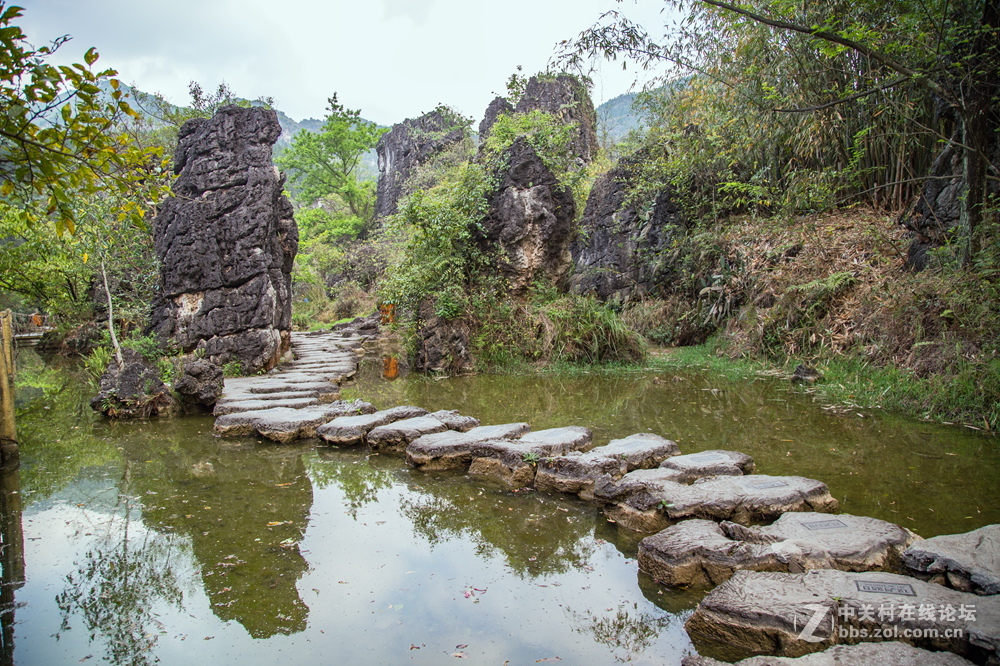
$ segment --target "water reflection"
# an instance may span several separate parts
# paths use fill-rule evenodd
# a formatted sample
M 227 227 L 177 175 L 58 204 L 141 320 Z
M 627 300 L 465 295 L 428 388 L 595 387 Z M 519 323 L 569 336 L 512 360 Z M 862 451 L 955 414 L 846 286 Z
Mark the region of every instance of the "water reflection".
M 305 463 L 311 480 L 317 488 L 326 488 L 337 484 L 343 493 L 347 512 L 352 518 L 357 519 L 358 510 L 368 504 L 378 500 L 379 492 L 388 488 L 392 485 L 395 470 L 398 469 L 398 462 L 390 467 L 376 465 L 371 463 L 371 458 L 363 448 L 338 449 L 324 446 L 312 454 L 305 456 Z
M 24 545 L 20 489 L 20 473 L 15 469 L 0 469 L 0 566 L 2 573 L 0 580 L 0 659 L 4 665 L 13 664 L 14 648 L 14 628 L 16 604 L 14 592 L 25 584 Z
M 133 494 L 133 465 L 127 461 L 117 487 L 117 498 L 109 513 L 100 514 L 98 520 L 81 527 L 91 539 L 89 547 L 75 564 L 76 570 L 65 576 L 65 588 L 54 598 L 62 616 L 61 628 L 54 637 L 58 640 L 63 632 L 73 629 L 72 618 L 82 617 L 91 642 L 99 640 L 104 644 L 108 660 L 119 666 L 146 666 L 158 661 L 153 652 L 164 624 L 159 620 L 158 608 L 164 604 L 180 610 L 182 594 L 174 563 L 184 544 L 179 540 L 148 529 L 141 523 L 140 507 Z
M 533 663 L 560 658 L 565 663 L 676 663 L 692 649 L 682 625 L 702 594 L 665 589 L 637 570 L 635 559 L 640 536 L 605 520 L 596 505 L 558 494 L 514 492 L 455 473 L 424 473 L 407 468 L 399 457 L 369 454 L 364 448 L 337 449 L 311 442 L 290 446 L 212 437 L 210 416 L 117 425 L 95 420 L 86 404 L 87 391 L 71 374 L 37 366 L 31 388 L 20 394 L 21 476 L 5 479 L 6 529 L 21 526 L 19 501 L 26 507 L 24 551 L 16 556 L 18 536 L 2 532 L 4 648 L 9 664 L 17 637 L 18 663 L 74 663 L 96 657 L 121 664 L 182 663 L 197 652 L 199 662 L 240 663 L 442 663 L 458 653 L 479 663 Z M 728 383 L 695 372 L 681 376 L 653 373 L 543 377 L 478 376 L 433 381 L 407 374 L 386 382 L 381 357 L 366 365 L 344 397 L 363 397 L 381 407 L 414 404 L 433 409 L 458 409 L 489 423 L 528 420 L 535 429 L 566 425 L 590 426 L 598 442 L 649 430 L 678 440 L 685 452 L 731 447 L 754 455 L 762 471 L 824 479 L 847 510 L 901 522 L 929 536 L 1000 522 L 1000 449 L 990 437 L 878 415 L 836 416 L 821 412 L 803 395 L 774 382 Z M 15 588 L 19 604 L 13 634 Z
M 460 538 L 474 542 L 477 555 L 484 557 L 501 556 L 509 568 L 520 575 L 533 577 L 563 573 L 585 567 L 592 556 L 597 542 L 593 538 L 596 508 L 567 498 L 528 491 L 517 493 L 481 483 L 456 474 L 414 472 L 408 475 L 407 487 L 411 492 L 402 502 L 401 511 L 411 521 L 415 533 L 433 545 Z
M 299 595 L 297 583 L 309 566 L 300 549 L 313 499 L 313 487 L 302 458 L 308 447 L 259 446 L 250 440 L 228 441 L 209 437 L 182 439 L 184 430 L 179 429 L 169 447 L 158 437 L 144 435 L 164 434 L 170 424 L 157 423 L 134 429 L 123 442 L 124 456 L 136 465 L 135 485 L 143 501 L 143 520 L 153 530 L 187 536 L 213 613 L 223 621 L 236 620 L 256 639 L 296 633 L 306 628 L 309 609 Z

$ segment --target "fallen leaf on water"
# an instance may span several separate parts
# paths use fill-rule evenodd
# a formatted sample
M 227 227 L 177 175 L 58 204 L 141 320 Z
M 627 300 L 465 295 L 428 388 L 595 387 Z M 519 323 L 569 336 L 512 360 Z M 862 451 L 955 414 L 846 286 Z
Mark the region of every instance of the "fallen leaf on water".
M 466 655 L 462 652 L 456 652 L 449 655 L 452 657 L 462 659 L 467 658 Z
M 289 524 L 292 522 L 290 521 L 274 521 L 267 523 L 268 528 L 269 527 L 277 526 L 285 524 Z
M 456 649 L 460 650 L 463 649 L 467 648 L 469 646 L 466 644 L 458 644 L 460 645 L 456 645 Z
M 292 485 L 293 485 L 294 482 L 290 482 L 286 483 L 276 484 L 276 487 L 286 487 Z
M 411 644 L 409 648 L 409 650 L 421 649 L 421 646 L 418 646 L 414 644 Z

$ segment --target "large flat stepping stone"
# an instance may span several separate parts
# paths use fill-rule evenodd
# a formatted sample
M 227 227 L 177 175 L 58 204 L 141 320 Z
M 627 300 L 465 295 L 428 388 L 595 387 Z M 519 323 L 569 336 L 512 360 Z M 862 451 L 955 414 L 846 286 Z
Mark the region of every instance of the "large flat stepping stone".
M 644 433 L 613 440 L 606 445 L 597 447 L 586 452 L 573 451 L 561 456 L 548 457 L 539 461 L 534 483 L 537 489 L 577 494 L 585 499 L 593 499 L 595 486 L 601 486 L 621 478 L 630 471 L 655 467 L 668 458 L 679 454 L 679 447 L 675 442 L 654 434 Z
M 276 393 L 299 392 L 316 393 L 318 398 L 322 395 L 339 393 L 339 388 L 337 384 L 326 381 L 310 382 L 292 382 L 284 381 L 279 376 L 235 388 L 226 387 L 226 395 L 231 392 L 243 395 L 264 396 Z
M 215 422 L 214 431 L 221 436 L 249 436 L 255 433 L 281 443 L 286 443 L 299 439 L 315 437 L 317 426 L 341 416 L 374 412 L 374 407 L 369 403 L 359 400 L 322 404 L 300 409 L 281 407 L 229 414 L 218 417 Z
M 705 597 L 684 626 L 696 644 L 723 643 L 730 649 L 748 656 L 762 653 L 793 657 L 823 650 L 835 644 L 903 640 L 918 648 L 953 652 L 977 664 L 996 663 L 1000 658 L 1000 596 L 978 596 L 892 573 L 816 570 L 798 574 L 786 573 L 739 571 Z
M 756 475 L 711 477 L 689 485 L 654 476 L 669 470 L 658 469 L 630 472 L 619 483 L 600 489 L 601 497 L 610 496 L 612 503 L 605 511 L 609 517 L 627 528 L 642 532 L 657 532 L 680 520 L 698 518 L 720 521 L 725 520 L 745 524 L 775 520 L 783 513 L 793 511 L 814 511 L 826 513 L 838 510 L 838 502 L 831 496 L 825 483 L 805 477 Z
M 989 525 L 967 533 L 938 536 L 917 542 L 903 554 L 903 562 L 911 575 L 963 591 L 984 595 L 1000 595 L 1000 525 Z
M 309 373 L 319 377 L 322 377 L 332 382 L 336 382 L 353 377 L 358 371 L 358 367 L 356 363 L 310 363 L 301 365 L 293 365 L 289 366 L 287 374 L 298 373 Z
M 587 428 L 574 426 L 529 432 L 517 440 L 490 440 L 475 444 L 472 448 L 472 462 L 469 469 L 469 475 L 496 479 L 514 488 L 530 486 L 534 483 L 537 463 L 544 457 L 555 456 L 586 448 L 592 442 L 592 432 Z
M 331 378 L 326 374 L 302 371 L 287 371 L 281 373 L 269 376 L 264 376 L 268 379 L 279 380 L 285 384 L 293 385 L 294 384 L 337 383 L 336 378 Z
M 444 431 L 448 429 L 442 421 L 429 415 L 401 420 L 376 427 L 368 432 L 366 439 L 372 449 L 379 452 L 404 453 L 408 444 L 421 436 Z
M 836 569 L 850 571 L 901 571 L 901 553 L 919 537 L 905 528 L 874 518 L 844 514 L 831 515 L 812 512 L 797 512 L 783 514 L 774 524 L 765 527 L 753 526 L 747 527 L 727 521 L 721 523 L 700 519 L 685 520 L 640 541 L 638 553 L 639 567 L 660 582 L 674 587 L 715 586 L 727 580 L 738 570 L 779 571 L 798 573 L 814 569 Z
M 675 473 L 671 478 L 677 482 L 690 484 L 699 479 L 714 476 L 737 476 L 751 474 L 755 471 L 755 463 L 751 456 L 738 452 L 722 450 L 711 450 L 692 454 L 681 455 L 664 460 L 659 466 L 664 469 L 671 470 Z
M 327 443 L 338 445 L 353 445 L 363 443 L 367 434 L 374 428 L 402 420 L 427 415 L 427 410 L 418 407 L 408 406 L 401 406 L 364 415 L 339 417 L 317 428 L 316 435 Z
M 688 656 L 681 660 L 681 666 L 971 666 L 971 662 L 951 652 L 932 652 L 895 641 L 879 643 L 863 643 L 855 645 L 836 645 L 824 651 L 794 658 L 790 657 L 752 657 L 731 664 L 702 656 Z
M 221 402 L 232 402 L 240 400 L 261 400 L 268 401 L 307 398 L 314 398 L 321 402 L 331 402 L 339 397 L 339 389 L 334 385 L 330 384 L 334 389 L 333 391 L 303 390 L 293 389 L 294 385 L 289 385 L 285 387 L 291 390 L 258 393 L 254 392 L 243 393 L 232 395 L 227 395 Z
M 472 463 L 472 445 L 489 440 L 517 439 L 531 430 L 527 423 L 511 423 L 507 424 L 474 427 L 466 432 L 451 430 L 421 436 L 409 443 L 406 449 L 407 463 L 416 468 L 428 471 L 455 469 L 464 469 Z
M 320 400 L 315 397 L 293 397 L 281 399 L 233 399 L 219 401 L 215 406 L 212 413 L 216 416 L 275 408 L 299 409 L 320 404 Z

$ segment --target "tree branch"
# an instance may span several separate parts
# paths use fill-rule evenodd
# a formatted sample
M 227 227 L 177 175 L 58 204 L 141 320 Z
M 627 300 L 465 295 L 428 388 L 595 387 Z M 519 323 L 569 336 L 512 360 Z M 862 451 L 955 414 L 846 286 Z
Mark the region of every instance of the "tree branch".
M 771 110 L 778 113 L 806 113 L 821 110 L 862 98 L 888 88 L 891 88 L 910 79 L 908 77 L 900 77 L 882 85 L 842 98 L 826 103 L 809 107 L 788 109 L 780 108 L 775 108 Z
M 959 106 L 947 90 L 923 74 L 891 59 L 883 54 L 867 46 L 855 41 L 826 30 L 819 30 L 770 18 L 743 8 L 718 0 L 699 0 L 706 4 L 733 12 L 772 27 L 804 34 L 847 47 L 901 74 L 906 78 L 911 79 L 922 85 L 949 102 L 955 106 Z

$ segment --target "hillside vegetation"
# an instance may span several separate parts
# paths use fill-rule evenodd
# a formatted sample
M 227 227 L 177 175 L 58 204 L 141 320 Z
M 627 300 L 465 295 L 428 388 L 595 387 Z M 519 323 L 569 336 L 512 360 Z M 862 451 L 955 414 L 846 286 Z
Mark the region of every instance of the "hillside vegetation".
M 993 430 L 1000 421 L 1000 169 L 1000 9 L 987 0 L 824 3 L 759 2 L 739 4 L 704 0 L 671 3 L 681 18 L 677 25 L 638 27 L 613 14 L 562 47 L 555 67 L 573 71 L 593 55 L 626 58 L 662 75 L 647 92 L 624 94 L 596 110 L 598 150 L 582 159 L 572 146 L 581 121 L 565 122 L 583 98 L 551 111 L 514 112 L 529 80 L 514 73 L 491 137 L 479 142 L 471 121 L 442 106 L 457 133 L 411 175 L 397 213 L 376 219 L 373 150 L 385 131 L 331 96 L 328 116 L 293 125 L 287 117 L 278 164 L 286 171 L 301 241 L 295 268 L 293 323 L 303 330 L 374 312 L 378 306 L 398 317 L 397 329 L 415 357 L 422 327 L 430 319 L 462 330 L 475 370 L 532 369 L 566 363 L 640 363 L 647 347 L 698 347 L 703 358 L 723 357 L 787 373 L 800 363 L 816 367 L 826 380 L 816 385 L 842 404 L 880 405 Z M 142 335 L 158 277 L 148 222 L 171 180 L 170 158 L 180 124 L 231 103 L 246 104 L 224 85 L 209 93 L 193 82 L 191 107 L 176 107 L 124 87 L 110 70 L 95 70 L 96 51 L 78 69 L 64 71 L 46 64 L 50 51 L 32 49 L 14 24 L 21 13 L 0 3 L 7 55 L 0 66 L 4 81 L 36 81 L 4 88 L 8 132 L 0 140 L 3 201 L 0 205 L 0 305 L 58 314 L 66 331 L 96 320 L 108 331 L 90 360 L 98 373 L 117 330 L 126 343 L 157 356 L 156 342 Z M 616 210 L 615 244 L 635 248 L 634 259 L 657 278 L 650 284 L 630 285 L 605 298 L 543 278 L 516 294 L 496 268 L 498 254 L 484 240 L 486 215 L 512 145 L 527 143 L 574 205 L 574 242 L 588 240 L 581 226 L 595 184 L 624 158 L 632 165 L 626 194 Z

